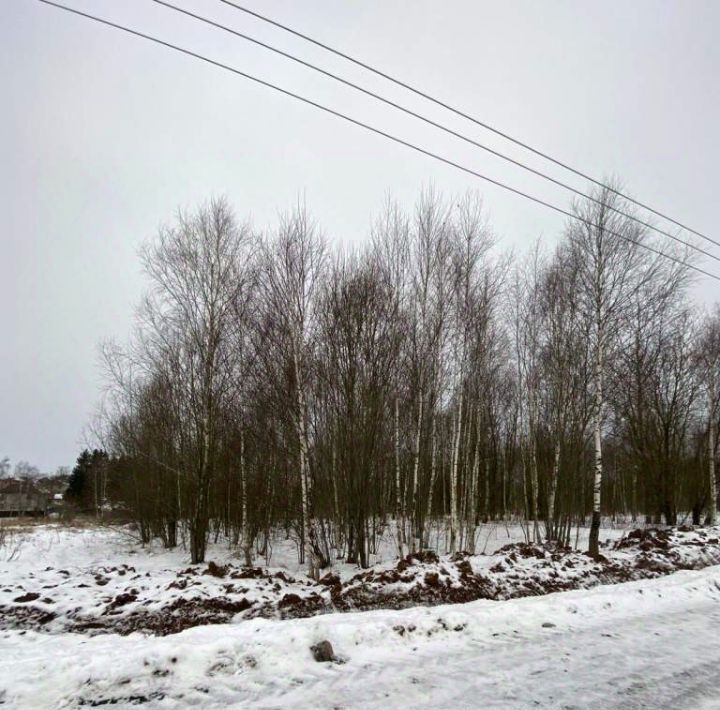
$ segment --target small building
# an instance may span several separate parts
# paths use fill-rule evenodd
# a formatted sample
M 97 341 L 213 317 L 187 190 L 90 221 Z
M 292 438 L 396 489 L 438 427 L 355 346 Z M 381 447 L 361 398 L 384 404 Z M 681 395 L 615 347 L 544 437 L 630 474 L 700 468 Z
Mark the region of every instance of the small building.
M 0 483 L 0 517 L 43 517 L 47 514 L 49 502 L 49 496 L 39 490 L 33 482 L 27 480 L 11 479 L 2 479 Z
M 48 505 L 46 514 L 54 518 L 59 517 L 65 509 L 64 493 L 54 493 L 48 497 Z

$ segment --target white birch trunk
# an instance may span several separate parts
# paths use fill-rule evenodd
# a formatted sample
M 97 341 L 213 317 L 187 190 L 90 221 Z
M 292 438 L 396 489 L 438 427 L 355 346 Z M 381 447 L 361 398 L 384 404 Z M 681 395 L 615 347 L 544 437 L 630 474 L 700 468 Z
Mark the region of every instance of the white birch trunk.
M 593 512 L 589 543 L 589 553 L 595 555 L 599 554 L 599 533 L 601 509 L 601 492 L 603 471 L 602 448 L 602 419 L 604 402 L 603 397 L 603 343 L 602 330 L 598 327 L 598 338 L 595 368 L 594 447 L 594 471 L 593 494 Z
M 400 458 L 399 405 L 399 400 L 396 396 L 395 401 L 395 414 L 394 418 L 395 438 L 395 477 L 396 499 L 396 536 L 398 549 L 398 553 L 401 558 L 405 556 L 405 541 L 404 528 L 405 524 L 403 512 L 401 481 Z
M 340 521 L 340 516 L 338 495 L 337 482 L 337 447 L 335 442 L 333 442 L 332 455 L 332 470 L 331 472 L 332 478 L 334 511 L 335 517 L 335 521 Z M 336 548 L 339 542 L 336 539 Z
M 547 504 L 548 508 L 547 517 L 547 539 L 554 539 L 556 535 L 554 519 L 555 509 L 555 500 L 559 471 L 561 448 L 559 437 L 555 444 L 553 463 L 548 493 L 548 500 Z
M 247 489 L 247 474 L 245 464 L 245 459 L 244 428 L 241 427 L 240 434 L 240 466 L 241 484 L 242 506 L 242 526 L 243 548 L 245 565 L 249 567 L 252 566 L 252 542 L 250 538 L 250 530 L 248 516 L 248 507 L 247 502 L 248 498 Z
M 429 537 L 430 533 L 429 522 L 431 518 L 432 512 L 433 496 L 436 478 L 437 469 L 436 462 L 437 445 L 436 426 L 436 418 L 432 416 L 432 428 L 431 436 L 432 440 L 431 449 L 431 461 L 430 484 L 428 494 L 425 522 L 425 545 L 429 547 Z
M 420 456 L 420 447 L 424 408 L 423 394 L 421 390 L 414 448 L 413 474 L 411 504 L 411 513 L 413 522 L 412 539 L 412 548 L 414 552 L 420 546 L 419 531 L 419 526 L 417 518 L 417 499 Z
M 714 376 L 711 375 L 710 388 L 710 401 L 708 431 L 708 472 L 709 494 L 710 498 L 709 503 L 709 525 L 716 525 L 717 521 L 717 499 L 715 469 L 715 425 L 713 413 L 716 394 L 715 387 Z
M 484 466 L 484 511 L 485 515 L 489 520 L 490 510 L 490 493 L 489 470 L 489 460 L 486 456 Z M 503 493 L 503 508 L 504 506 L 504 499 L 505 495 L 504 490 L 504 472 L 503 475 L 502 483 Z M 503 515 L 504 517 L 504 510 Z
M 317 580 L 319 576 L 319 562 L 315 550 L 315 530 L 310 507 L 311 483 L 309 476 L 307 435 L 305 424 L 305 405 L 304 392 L 301 379 L 297 351 L 293 355 L 295 369 L 297 398 L 297 425 L 300 453 L 300 470 L 304 545 L 309 578 Z
M 463 406 L 463 393 L 461 388 L 459 396 L 457 421 L 453 451 L 450 482 L 450 552 L 454 553 L 456 550 L 458 525 L 457 492 L 459 453 L 462 426 Z
M 478 508 L 479 479 L 480 463 L 480 440 L 481 420 L 479 408 L 476 408 L 476 437 L 474 449 L 473 462 L 470 475 L 470 482 L 468 499 L 467 522 L 467 549 L 474 554 L 475 544 L 475 534 L 476 512 Z
M 529 415 L 529 426 L 530 430 L 529 434 L 530 442 L 530 476 L 532 507 L 533 541 L 539 543 L 539 525 L 538 518 L 539 494 L 537 456 L 537 422 L 535 390 L 530 392 Z

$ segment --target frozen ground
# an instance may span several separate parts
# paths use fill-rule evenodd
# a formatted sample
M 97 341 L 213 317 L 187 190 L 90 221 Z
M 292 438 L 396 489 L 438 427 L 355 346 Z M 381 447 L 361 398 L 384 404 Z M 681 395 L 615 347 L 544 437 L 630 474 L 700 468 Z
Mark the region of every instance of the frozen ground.
M 317 584 L 299 571 L 291 542 L 280 540 L 272 560 L 285 561 L 284 567 L 242 567 L 228 546 L 214 545 L 207 553 L 208 564 L 190 566 L 182 549 L 141 548 L 128 528 L 70 528 L 42 525 L 20 530 L 2 549 L 7 560 L 0 567 L 0 629 L 40 630 L 45 632 L 128 633 L 140 631 L 161 635 L 172 634 L 194 626 L 256 618 L 297 618 L 316 614 L 467 602 L 481 599 L 500 600 L 654 577 L 681 569 L 697 569 L 720 563 L 720 530 L 637 531 L 603 546 L 603 558 L 595 560 L 580 552 L 547 546 L 511 542 L 490 554 L 437 555 L 428 551 L 397 561 L 387 545 L 379 551 L 388 558 L 365 571 L 340 561 Z M 499 543 L 518 538 L 516 529 L 487 529 L 482 549 L 495 549 Z
M 331 615 L 284 621 L 257 619 L 231 625 L 197 627 L 169 637 L 61 634 L 7 631 L 0 636 L 0 701 L 13 708 L 72 708 L 95 704 L 130 707 L 135 701 L 148 708 L 222 707 L 321 708 L 429 707 L 436 708 L 720 708 L 717 668 L 720 662 L 720 569 L 713 567 L 698 571 L 680 572 L 663 578 L 502 602 L 479 601 L 463 605 Z M 329 639 L 344 663 L 319 664 L 313 660 L 308 647 L 322 639 Z
M 41 709 L 95 706 L 166 708 L 203 707 L 348 708 L 352 707 L 565 708 L 720 708 L 720 686 L 715 679 L 720 658 L 720 567 L 713 566 L 640 581 L 499 602 L 484 600 L 461 604 L 329 614 L 294 619 L 246 618 L 247 612 L 229 613 L 236 623 L 198 626 L 169 635 L 99 633 L 91 625 L 82 633 L 69 633 L 63 623 L 75 613 L 100 620 L 138 608 L 167 617 L 167 603 L 179 598 L 277 600 L 290 593 L 303 598 L 318 593 L 299 572 L 292 542 L 276 541 L 271 570 L 248 577 L 226 545 L 213 546 L 208 556 L 219 565 L 214 574 L 203 573 L 207 565 L 189 570 L 186 552 L 141 548 L 127 530 L 39 526 L 15 535 L 0 553 L 0 607 L 35 608 L 53 615 L 53 620 L 40 626 L 15 629 L 0 625 L 0 707 Z M 554 583 L 575 578 L 597 584 L 597 574 L 629 561 L 644 574 L 663 574 L 665 538 L 639 538 L 605 548 L 611 560 L 598 568 L 584 556 L 558 557 L 517 546 L 486 559 L 479 555 L 452 562 L 448 557 L 397 565 L 389 542 L 366 579 L 351 579 L 359 572 L 353 565 L 336 565 L 343 589 L 372 588 L 395 591 L 445 589 L 427 575 L 447 576 L 449 588 L 465 573 L 503 580 L 509 590 L 540 577 Z M 712 563 L 717 552 L 717 530 L 673 533 L 668 544 L 679 552 L 671 558 L 693 567 Z M 519 527 L 494 526 L 480 531 L 478 549 L 490 552 L 524 537 Z M 339 663 L 316 663 L 309 647 L 325 638 L 332 643 Z M 134 589 L 138 597 L 113 608 L 114 600 Z M 617 539 L 627 530 L 605 530 L 601 537 Z M 39 595 L 28 602 L 12 602 L 25 594 Z

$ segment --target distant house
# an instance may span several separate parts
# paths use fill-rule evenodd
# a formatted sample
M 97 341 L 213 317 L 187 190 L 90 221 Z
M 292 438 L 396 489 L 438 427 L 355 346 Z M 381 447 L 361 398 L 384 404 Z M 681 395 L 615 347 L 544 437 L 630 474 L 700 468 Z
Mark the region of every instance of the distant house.
M 11 479 L 2 479 L 0 483 L 0 517 L 17 517 L 22 516 L 41 517 L 47 514 L 50 497 L 39 490 L 33 482 L 25 480 Z

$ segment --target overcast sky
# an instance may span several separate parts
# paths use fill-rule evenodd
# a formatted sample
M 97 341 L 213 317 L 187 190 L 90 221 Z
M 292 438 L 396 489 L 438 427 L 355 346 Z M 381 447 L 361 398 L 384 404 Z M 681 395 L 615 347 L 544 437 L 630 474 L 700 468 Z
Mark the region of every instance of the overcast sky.
M 264 229 L 302 193 L 332 243 L 360 243 L 388 191 L 409 207 L 428 181 L 449 195 L 479 188 L 502 244 L 520 251 L 540 235 L 551 244 L 564 227 L 562 217 L 247 81 L 189 58 L 29 0 L 3 0 L 0 11 L 0 228 L 2 276 L 0 283 L 0 456 L 29 460 L 46 472 L 74 462 L 99 393 L 98 342 L 127 337 L 143 284 L 137 257 L 138 248 L 179 206 L 192 207 L 214 195 L 227 195 L 239 213 Z M 517 2 L 361 0 L 303 2 L 244 0 L 256 9 L 375 65 L 520 138 L 598 176 L 616 174 L 636 197 L 719 239 L 717 226 L 720 105 L 720 1 Z M 566 206 L 568 197 L 482 153 L 260 49 L 145 0 L 65 0 L 70 4 L 202 52 L 426 146 L 466 165 Z M 528 158 L 500 140 L 298 40 L 213 0 L 175 0 L 180 4 L 343 74 L 515 156 Z M 717 297 L 717 284 L 706 280 L 695 285 L 695 297 L 708 303 Z

